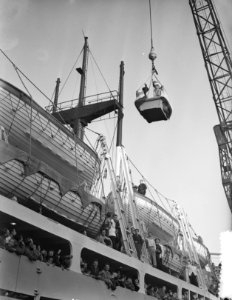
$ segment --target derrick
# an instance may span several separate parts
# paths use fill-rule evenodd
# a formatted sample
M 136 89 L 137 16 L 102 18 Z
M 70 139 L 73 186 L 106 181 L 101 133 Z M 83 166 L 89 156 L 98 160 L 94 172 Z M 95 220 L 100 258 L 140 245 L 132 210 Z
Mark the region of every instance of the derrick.
M 190 0 L 189 2 L 191 9 L 204 61 L 215 105 L 219 120 L 219 124 L 214 129 L 219 150 L 219 155 L 221 170 L 222 182 L 230 209 L 232 212 L 232 63 L 228 48 L 223 34 L 219 20 L 217 16 L 215 8 L 211 0 Z

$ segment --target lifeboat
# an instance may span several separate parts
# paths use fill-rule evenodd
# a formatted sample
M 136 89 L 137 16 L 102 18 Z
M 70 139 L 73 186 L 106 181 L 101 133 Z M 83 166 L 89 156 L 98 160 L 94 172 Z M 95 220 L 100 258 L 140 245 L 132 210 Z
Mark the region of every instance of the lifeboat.
M 153 85 L 154 89 L 153 94 L 151 97 L 147 95 L 148 90 L 149 90 L 146 84 L 145 85 L 142 89 L 142 91 L 138 91 L 136 92 L 136 96 L 135 105 L 139 112 L 148 123 L 164 120 L 166 120 L 170 119 L 172 113 L 172 109 L 170 103 L 169 105 L 168 97 L 162 86 L 161 86 L 159 82 L 155 81 L 154 80 Z

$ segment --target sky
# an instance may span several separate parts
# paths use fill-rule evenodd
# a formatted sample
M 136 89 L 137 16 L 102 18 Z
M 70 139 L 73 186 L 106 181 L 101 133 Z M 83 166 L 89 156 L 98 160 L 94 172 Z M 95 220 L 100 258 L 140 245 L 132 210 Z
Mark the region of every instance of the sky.
M 159 78 L 168 93 L 173 110 L 173 115 L 169 121 L 148 124 L 139 114 L 134 105 L 136 90 L 149 78 L 151 66 L 147 56 L 150 50 L 149 6 L 147 0 L 0 0 L 0 47 L 23 72 L 48 96 L 52 97 L 57 76 L 63 84 L 75 61 L 79 56 L 84 43 L 83 35 L 88 36 L 91 53 L 90 57 L 87 95 L 108 91 L 105 81 L 112 90 L 118 89 L 120 60 L 125 62 L 123 144 L 129 157 L 144 176 L 159 191 L 168 198 L 176 201 L 184 208 L 195 231 L 200 235 L 211 252 L 216 253 L 220 252 L 220 233 L 231 228 L 231 215 L 221 182 L 218 148 L 212 127 L 218 123 L 218 119 L 189 5 L 187 0 L 151 0 L 152 7 L 153 37 L 155 51 L 158 56 L 155 62 L 159 74 Z M 230 49 L 232 48 L 232 21 L 231 16 L 232 0 L 216 0 L 216 6 Z M 23 88 L 14 70 L 5 57 L 0 54 L 0 77 L 21 88 Z M 78 97 L 78 79 L 77 72 L 60 97 L 61 101 Z M 50 104 L 30 87 L 30 91 L 37 102 L 43 106 Z M 112 134 L 112 128 L 106 124 L 100 125 L 95 123 L 91 128 L 97 131 L 105 126 L 106 135 Z M 97 75 L 98 68 L 103 75 L 104 80 Z M 79 57 L 77 67 L 82 63 Z M 98 67 L 94 66 L 95 60 Z

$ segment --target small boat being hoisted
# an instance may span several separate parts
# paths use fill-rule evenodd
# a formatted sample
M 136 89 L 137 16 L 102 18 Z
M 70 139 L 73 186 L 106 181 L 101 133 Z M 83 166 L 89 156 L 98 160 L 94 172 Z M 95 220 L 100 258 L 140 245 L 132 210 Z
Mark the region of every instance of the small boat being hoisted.
M 157 81 L 153 81 L 153 85 L 154 89 L 153 94 L 150 98 L 147 94 L 148 88 L 146 84 L 145 85 L 142 89 L 142 91 L 138 91 L 136 92 L 136 96 L 135 105 L 138 110 L 142 116 L 146 119 L 148 123 L 164 120 L 168 120 L 172 114 L 172 110 L 171 106 L 168 101 L 168 97 L 161 84 Z
M 146 83 L 144 87 L 140 90 L 136 90 L 136 96 L 135 105 L 138 110 L 142 116 L 146 119 L 148 123 L 164 120 L 170 119 L 172 113 L 172 109 L 170 103 L 169 105 L 168 97 L 164 89 L 163 85 L 161 85 L 159 81 L 155 75 L 155 74 L 159 75 L 155 67 L 154 62 L 157 56 L 154 50 L 153 44 L 152 33 L 151 5 L 149 1 L 150 15 L 151 41 L 151 50 L 148 56 L 152 63 L 152 68 L 151 81 L 153 88 L 153 93 L 152 95 L 148 93 L 150 89 L 148 87 Z

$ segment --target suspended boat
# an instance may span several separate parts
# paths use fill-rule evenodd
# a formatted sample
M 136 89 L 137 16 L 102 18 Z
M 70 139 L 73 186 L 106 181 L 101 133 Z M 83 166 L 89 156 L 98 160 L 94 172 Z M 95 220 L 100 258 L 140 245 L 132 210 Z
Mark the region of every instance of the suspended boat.
M 153 94 L 151 97 L 147 96 L 146 92 L 148 88 L 146 84 L 143 88 L 142 91 L 138 91 L 136 92 L 136 96 L 135 105 L 138 110 L 140 113 L 148 123 L 164 120 L 166 120 L 170 119 L 172 113 L 172 109 L 170 103 L 169 105 L 168 97 L 162 86 L 156 81 L 153 82 L 154 90 Z
M 156 76 L 158 73 L 155 66 L 154 62 L 157 57 L 156 53 L 155 53 L 153 45 L 152 30 L 151 7 L 150 5 L 150 18 L 151 40 L 151 49 L 148 57 L 151 61 L 152 68 L 151 69 L 151 80 L 153 87 L 153 93 L 151 97 L 149 94 L 149 89 L 146 83 L 144 87 L 140 90 L 136 91 L 136 96 L 135 105 L 141 115 L 145 118 L 148 123 L 155 122 L 163 120 L 167 120 L 171 118 L 172 110 L 170 103 L 169 105 L 168 97 L 164 89 L 163 84 L 162 86 Z

